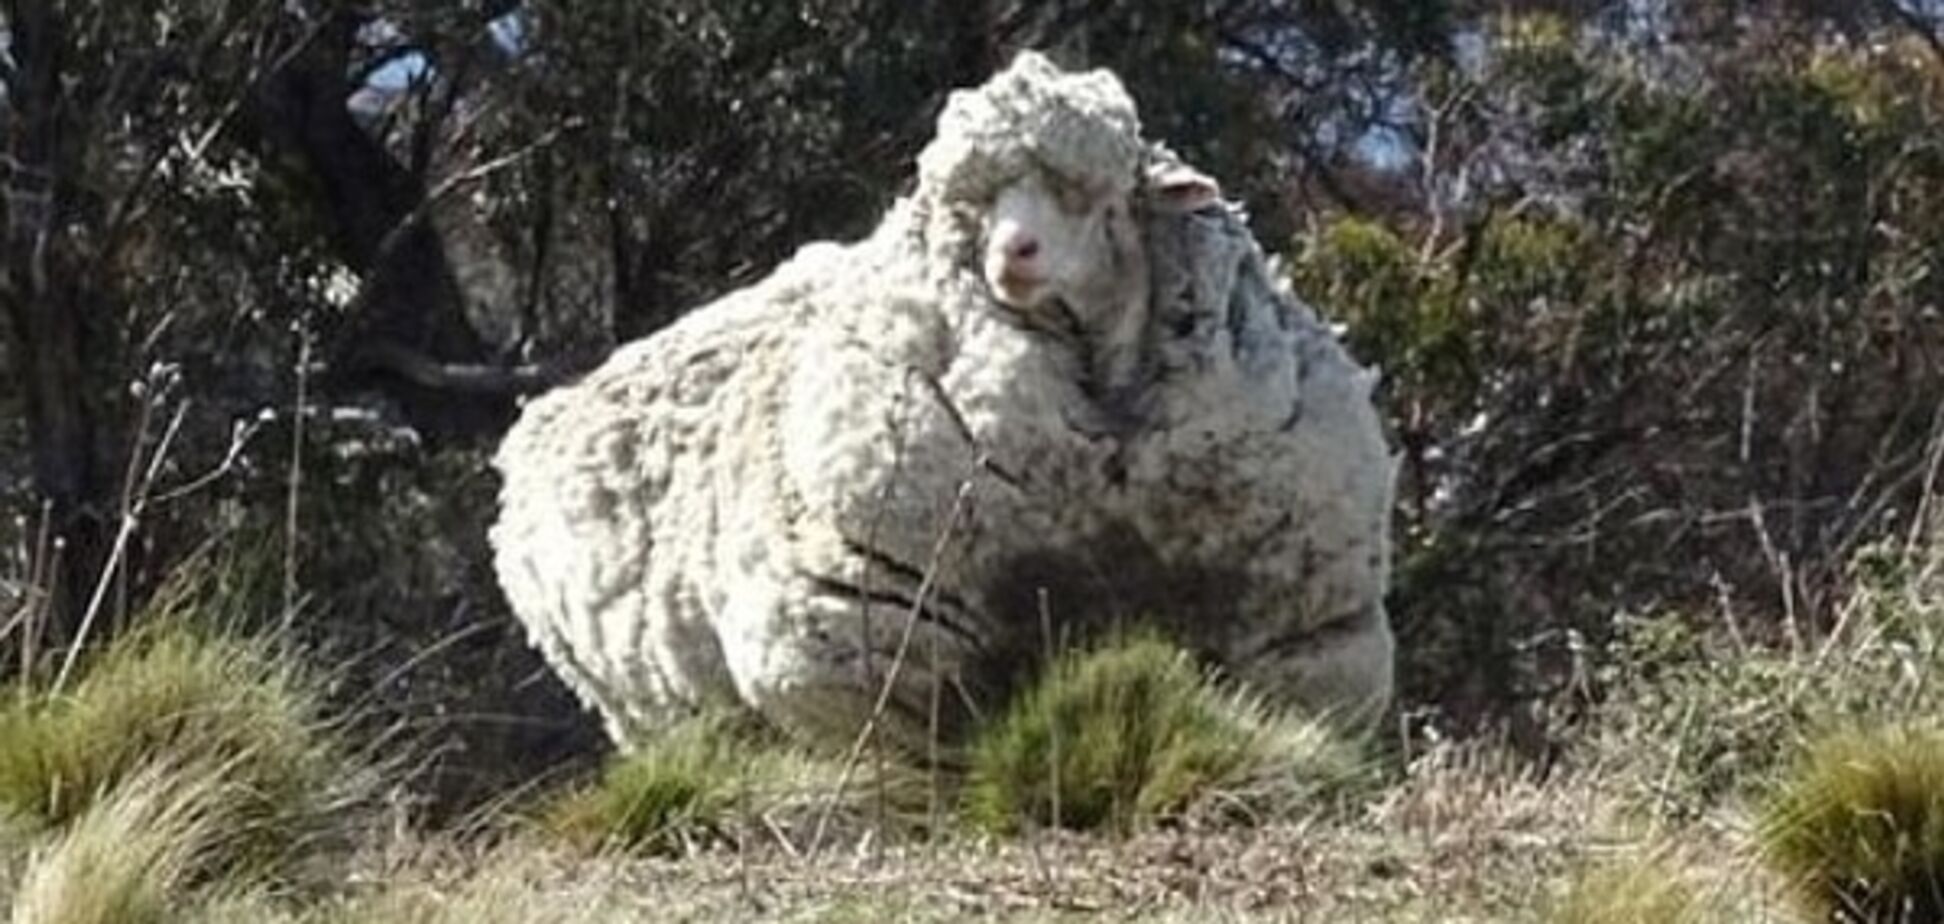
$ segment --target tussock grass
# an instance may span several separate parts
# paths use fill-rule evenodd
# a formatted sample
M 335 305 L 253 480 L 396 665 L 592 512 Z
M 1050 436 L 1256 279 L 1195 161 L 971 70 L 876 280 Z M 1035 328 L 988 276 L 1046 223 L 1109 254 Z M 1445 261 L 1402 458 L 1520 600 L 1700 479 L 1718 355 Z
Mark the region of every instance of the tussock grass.
M 596 783 L 569 793 L 542 811 L 541 827 L 585 847 L 609 847 L 655 853 L 679 852 L 685 843 L 717 836 L 725 829 L 738 802 L 739 782 L 766 772 L 771 754 L 755 755 L 750 740 L 753 733 L 730 715 L 714 714 L 698 717 L 669 730 L 637 751 L 614 759 Z
M 229 861 L 267 871 L 303 843 L 332 834 L 335 821 L 366 779 L 322 721 L 316 693 L 307 680 L 264 641 L 225 637 L 181 621 L 162 621 L 115 641 L 66 692 L 36 691 L 20 695 L 0 710 L 0 809 L 55 829 L 73 824 L 96 803 L 153 764 L 190 764 L 216 768 L 235 787 L 239 814 L 235 821 L 249 833 L 231 843 Z
M 1812 743 L 1773 795 L 1765 811 L 1759 835 L 1764 856 L 1789 881 L 1807 911 L 1817 920 L 1872 922 L 1923 922 L 1944 920 L 1944 731 L 1931 727 L 1892 725 L 1872 729 L 1835 732 Z
M 1333 736 L 1323 724 L 1280 715 L 1207 677 L 1184 652 L 1152 637 L 1138 636 L 1091 651 L 1062 657 L 973 743 L 965 811 L 976 827 L 1007 833 L 1028 825 L 1127 831 L 1219 799 L 1245 809 L 1277 812 L 1304 804 L 1308 799 L 1354 776 L 1363 764 L 1356 750 Z
M 0 905 L 4 905 L 8 898 L 16 893 L 20 879 L 31 857 L 32 850 L 36 843 L 34 826 L 0 811 Z
M 216 844 L 235 809 L 238 792 L 220 768 L 207 764 L 169 765 L 151 762 L 133 773 L 106 795 L 90 802 L 50 844 L 37 852 L 14 898 L 12 911 L 14 924 L 144 924 L 174 920 L 173 910 L 182 900 L 180 894 Z

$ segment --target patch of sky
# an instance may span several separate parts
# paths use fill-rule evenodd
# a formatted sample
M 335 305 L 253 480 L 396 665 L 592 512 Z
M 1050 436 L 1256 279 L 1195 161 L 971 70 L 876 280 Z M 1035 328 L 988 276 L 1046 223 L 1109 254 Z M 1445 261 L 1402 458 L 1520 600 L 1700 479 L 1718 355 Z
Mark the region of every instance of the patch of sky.
M 489 22 L 487 28 L 495 44 L 501 51 L 510 56 L 517 56 L 527 49 L 529 34 L 524 8 L 517 8 Z
M 382 91 L 396 91 L 405 89 L 425 74 L 430 66 L 428 59 L 420 52 L 409 52 L 392 59 L 372 72 L 367 79 L 367 86 Z

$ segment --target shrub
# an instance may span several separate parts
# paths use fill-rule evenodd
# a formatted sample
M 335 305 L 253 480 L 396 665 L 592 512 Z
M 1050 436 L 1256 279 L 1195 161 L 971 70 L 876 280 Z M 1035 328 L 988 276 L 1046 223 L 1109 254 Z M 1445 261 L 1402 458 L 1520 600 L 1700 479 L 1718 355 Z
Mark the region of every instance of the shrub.
M 1944 920 L 1944 732 L 1935 728 L 1895 725 L 1873 729 L 1836 732 L 1813 743 L 1770 799 L 1759 833 L 1765 857 L 1789 881 L 1807 910 L 1818 919 L 1863 922 L 1912 922 Z
M 1185 810 L 1217 795 L 1233 796 L 1238 807 L 1278 811 L 1302 805 L 1325 788 L 1350 778 L 1360 764 L 1354 750 L 1332 736 L 1323 724 L 1273 714 L 1254 701 L 1209 679 L 1181 652 L 1153 638 L 1137 637 L 1087 653 L 1063 657 L 973 744 L 965 811 L 976 826 L 1007 832 L 1027 823 L 1082 829 L 1109 828 L 1124 831 Z
M 1694 818 L 1725 797 L 1751 797 L 1786 768 L 1801 729 L 1859 727 L 1885 716 L 1934 715 L 1944 710 L 1944 690 L 1934 680 L 1944 674 L 1944 595 L 1937 581 L 1944 545 L 1932 540 L 1865 547 L 1850 563 L 1848 593 L 1837 609 L 1841 627 L 1833 636 L 1787 647 L 1736 641 L 1722 633 L 1695 629 L 1694 620 L 1675 615 L 1623 621 L 1596 683 L 1612 694 L 1599 708 L 1600 722 L 1573 758 L 1662 815 Z

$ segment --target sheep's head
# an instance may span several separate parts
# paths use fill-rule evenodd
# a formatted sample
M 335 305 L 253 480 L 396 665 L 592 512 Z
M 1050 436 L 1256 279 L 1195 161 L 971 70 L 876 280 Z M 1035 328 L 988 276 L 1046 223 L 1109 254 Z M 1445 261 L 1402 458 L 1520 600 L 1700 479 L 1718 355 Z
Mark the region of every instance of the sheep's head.
M 1090 306 L 1112 301 L 1117 293 L 1124 291 L 1130 274 L 1141 273 L 1139 232 L 1131 218 L 1128 197 L 1118 191 L 1090 189 L 1045 172 L 1033 171 L 997 192 L 986 218 L 982 271 L 993 295 L 1001 304 L 1030 313 L 1059 307 Z
M 1104 70 L 1064 73 L 1037 53 L 1026 52 L 983 86 L 953 93 L 939 119 L 937 136 L 920 155 L 918 198 L 957 218 L 962 258 L 975 263 L 997 301 L 1031 313 L 1063 303 L 1088 320 L 1125 293 L 1124 282 L 1143 276 L 1138 232 L 1130 216 L 1130 201 L 1139 183 L 1143 149 L 1134 104 L 1116 78 Z

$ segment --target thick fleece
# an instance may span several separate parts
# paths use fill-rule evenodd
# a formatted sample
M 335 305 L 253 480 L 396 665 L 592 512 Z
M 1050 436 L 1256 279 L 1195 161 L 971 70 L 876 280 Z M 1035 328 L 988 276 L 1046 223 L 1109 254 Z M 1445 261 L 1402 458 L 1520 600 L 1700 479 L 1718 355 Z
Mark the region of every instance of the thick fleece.
M 1357 367 L 1303 306 L 1273 284 L 1246 226 L 1228 209 L 1144 209 L 1145 271 L 1133 320 L 1104 306 L 1073 306 L 1078 324 L 1050 325 L 997 304 L 979 270 L 983 212 L 999 189 L 1036 170 L 1070 186 L 1142 199 L 1141 179 L 1152 158 L 1125 90 L 1106 72 L 1064 73 L 1030 53 L 981 88 L 954 93 L 919 164 L 918 185 L 863 242 L 809 245 L 761 283 L 725 297 L 617 353 L 584 380 L 533 401 L 499 450 L 503 508 L 492 534 L 499 576 L 515 613 L 550 662 L 626 746 L 709 701 L 747 705 L 802 735 L 846 740 L 876 714 L 879 732 L 900 743 L 951 742 L 967 721 L 992 711 L 1047 647 L 1119 624 L 1154 623 L 1292 704 L 1365 717 L 1389 700 L 1391 639 L 1382 604 L 1388 569 L 1387 512 L 1394 469 L 1369 398 L 1373 375 Z

